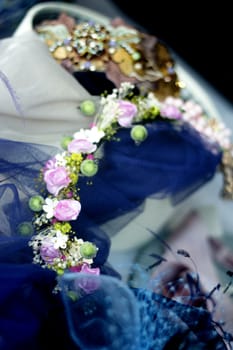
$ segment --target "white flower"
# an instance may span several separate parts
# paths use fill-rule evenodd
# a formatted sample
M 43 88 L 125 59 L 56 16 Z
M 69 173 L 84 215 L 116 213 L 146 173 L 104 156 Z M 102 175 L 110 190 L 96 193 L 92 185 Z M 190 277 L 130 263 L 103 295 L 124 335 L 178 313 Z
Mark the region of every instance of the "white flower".
M 145 109 L 150 109 L 152 107 L 157 106 L 159 109 L 161 106 L 161 102 L 156 98 L 154 94 L 150 92 L 145 100 Z
M 88 130 L 88 139 L 93 143 L 99 143 L 101 139 L 105 136 L 105 134 L 103 130 L 100 130 L 96 127 L 98 126 L 96 126 L 92 127 L 92 128 Z
M 51 219 L 54 215 L 54 210 L 58 203 L 58 200 L 56 198 L 52 199 L 50 198 L 46 198 L 45 200 L 45 204 L 43 205 L 43 209 L 46 214 L 46 218 L 49 219 Z
M 75 236 L 74 240 L 77 244 L 77 245 L 81 246 L 84 242 L 83 239 L 77 238 Z
M 118 97 L 122 99 L 125 98 L 128 93 L 133 90 L 135 86 L 132 83 L 128 82 L 122 82 L 120 87 L 117 92 L 118 93 Z
M 61 248 L 64 249 L 66 248 L 66 245 L 68 240 L 68 236 L 62 233 L 61 231 L 57 230 L 56 233 L 56 235 L 51 239 L 54 245 L 54 248 L 57 249 Z
M 86 134 L 88 129 L 85 129 L 81 128 L 80 130 L 75 133 L 74 133 L 73 137 L 76 139 L 86 139 Z
M 82 259 L 82 256 L 80 252 L 80 245 L 75 242 L 73 242 L 73 243 L 69 249 L 69 254 L 76 262 Z
M 113 100 L 109 100 L 108 103 L 105 104 L 101 113 L 97 119 L 96 123 L 98 128 L 101 130 L 104 130 L 111 125 L 114 120 L 116 119 L 119 114 L 119 105 L 118 101 Z
M 89 259 L 91 258 L 87 259 L 89 258 L 83 258 L 83 262 L 89 264 L 87 265 L 91 265 L 93 263 L 93 259 Z
M 94 126 L 90 129 L 81 129 L 81 130 L 77 132 L 73 135 L 75 139 L 86 140 L 87 140 L 92 143 L 99 143 L 99 142 L 104 136 L 105 135 L 104 131 L 100 130 L 99 129 L 97 126 Z
M 56 164 L 58 166 L 66 166 L 67 161 L 66 160 L 65 158 L 67 154 L 65 153 L 67 152 L 62 152 L 64 153 L 60 153 L 56 155 L 55 154 Z

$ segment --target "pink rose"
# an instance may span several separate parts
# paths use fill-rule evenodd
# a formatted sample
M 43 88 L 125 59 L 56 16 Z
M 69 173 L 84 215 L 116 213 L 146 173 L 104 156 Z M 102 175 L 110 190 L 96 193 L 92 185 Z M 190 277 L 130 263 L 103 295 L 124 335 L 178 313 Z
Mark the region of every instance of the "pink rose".
M 44 174 L 44 181 L 46 182 L 47 190 L 52 194 L 56 196 L 59 192 L 62 189 L 68 186 L 68 185 L 71 181 L 69 177 L 68 173 L 65 167 L 56 167 L 58 168 L 46 170 Z
M 86 292 L 86 293 L 90 293 L 94 291 L 98 288 L 100 284 L 100 280 L 99 279 L 94 277 L 94 276 L 98 276 L 100 273 L 100 269 L 98 268 L 90 268 L 88 264 L 84 263 L 79 271 L 80 272 L 90 276 L 91 277 L 86 276 L 82 276 L 80 275 L 75 282 L 76 287 L 80 288 Z
M 61 254 L 59 250 L 54 248 L 54 246 L 53 242 L 48 239 L 49 240 L 44 240 L 40 248 L 40 253 L 41 257 L 45 262 L 49 264 L 53 264 L 55 258 L 61 258 Z
M 51 159 L 50 159 L 46 162 L 44 167 L 44 171 L 51 169 L 55 169 L 56 167 L 56 161 L 55 157 Z
M 133 118 L 134 118 L 137 113 L 137 109 L 136 105 L 128 101 L 120 100 L 118 103 L 120 113 L 118 117 L 118 122 L 121 126 L 126 127 L 127 127 L 131 126 Z
M 173 105 L 167 104 L 166 104 L 161 108 L 160 112 L 161 116 L 171 119 L 180 119 L 182 118 L 182 114 L 180 110 L 180 109 Z
M 81 205 L 79 201 L 70 199 L 65 199 L 60 201 L 59 201 L 55 208 L 54 209 L 54 216 L 60 221 L 67 221 L 76 220 L 79 214 L 81 209 Z
M 82 267 L 82 265 L 78 265 L 76 266 L 71 266 L 69 269 L 70 272 L 80 272 Z
M 91 142 L 85 139 L 75 139 L 69 143 L 68 147 L 68 151 L 71 153 L 91 153 L 95 151 L 97 147 L 96 145 L 95 145 Z

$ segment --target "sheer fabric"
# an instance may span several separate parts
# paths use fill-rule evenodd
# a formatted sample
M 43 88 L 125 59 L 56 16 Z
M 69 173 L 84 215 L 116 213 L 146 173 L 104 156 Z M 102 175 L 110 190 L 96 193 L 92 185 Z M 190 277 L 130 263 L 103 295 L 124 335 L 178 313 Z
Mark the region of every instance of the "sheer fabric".
M 101 276 L 97 283 L 103 283 L 103 290 L 94 293 L 94 300 L 88 295 L 78 301 L 78 314 L 75 304 L 67 305 L 66 294 L 53 295 L 53 289 L 56 283 L 55 273 L 32 264 L 32 252 L 28 244 L 30 237 L 20 235 L 18 228 L 21 223 L 31 221 L 32 213 L 28 208 L 28 201 L 31 195 L 39 193 L 40 187 L 37 180 L 40 169 L 44 162 L 57 152 L 58 148 L 0 139 L 1 179 L 0 191 L 1 199 L 0 274 L 1 285 L 0 304 L 2 312 L 0 317 L 1 345 L 4 350 L 11 350 L 22 347 L 26 349 L 47 349 L 51 341 L 60 348 L 89 349 L 117 349 L 122 340 L 126 341 L 123 349 L 131 349 L 150 348 L 154 346 L 159 349 L 166 349 L 177 340 L 177 349 L 185 348 L 183 344 L 195 344 L 195 349 L 225 349 L 225 344 L 212 325 L 210 316 L 206 310 L 196 309 L 174 302 L 152 292 L 147 292 L 143 287 L 132 291 L 120 280 L 120 275 L 108 263 L 110 245 L 109 232 L 104 232 L 99 225 L 110 218 L 117 217 L 124 212 L 132 212 L 149 195 L 160 197 L 169 196 L 176 198 L 177 194 L 190 193 L 213 176 L 221 155 L 206 149 L 201 139 L 185 128 L 178 131 L 171 126 L 158 123 L 150 126 L 148 142 L 137 146 L 132 144 L 126 131 L 119 134 L 120 142 L 106 144 L 99 172 L 92 178 L 93 185 L 87 185 L 87 179 L 83 178 L 79 185 L 81 200 L 83 206 L 79 219 L 72 225 L 79 237 L 94 242 L 100 248 L 94 263 L 101 268 Z M 92 302 L 97 311 L 89 324 L 85 311 L 86 300 Z M 114 332 L 104 317 L 108 314 L 114 321 L 113 330 L 116 325 L 122 324 L 120 328 Z M 108 308 L 106 297 L 110 290 L 115 291 L 110 298 L 115 308 Z M 125 305 L 130 308 L 131 324 L 128 317 L 119 310 Z M 75 326 L 68 322 L 75 311 Z M 173 333 L 167 333 L 168 329 L 173 329 Z M 99 337 L 94 335 L 97 328 Z M 171 327 L 175 319 L 176 327 Z M 172 149 L 176 158 L 170 153 Z M 120 339 L 118 332 L 124 336 Z M 201 334 L 204 326 L 205 332 Z M 131 344 L 135 337 L 135 343 Z
M 53 294 L 57 279 L 56 275 L 51 271 L 32 264 L 32 252 L 28 244 L 30 236 L 20 234 L 19 228 L 22 223 L 31 222 L 33 213 L 28 209 L 28 201 L 31 196 L 39 193 L 41 184 L 37 181 L 40 169 L 51 156 L 57 153 L 59 137 L 71 134 L 82 127 L 88 127 L 91 120 L 82 116 L 77 107 L 80 101 L 91 96 L 74 78 L 53 61 L 46 49 L 32 33 L 23 37 L 4 39 L 1 44 L 2 54 L 0 60 L 1 69 L 12 85 L 19 104 L 15 102 L 5 85 L 0 83 L 0 120 L 4 126 L 0 133 L 0 207 L 0 349 L 8 350 L 23 349 L 47 350 L 52 347 L 62 349 L 100 350 L 113 349 L 174 349 L 174 343 L 177 349 L 226 349 L 226 345 L 212 321 L 211 315 L 206 309 L 179 303 L 165 297 L 142 285 L 137 288 L 126 285 L 119 274 L 108 262 L 111 243 L 109 237 L 120 229 L 122 214 L 128 214 L 124 224 L 141 211 L 141 205 L 148 196 L 158 199 L 170 198 L 172 205 L 176 205 L 213 178 L 221 158 L 221 150 L 215 145 L 207 145 L 203 139 L 186 125 L 177 129 L 174 125 L 157 121 L 148 126 L 149 135 L 146 141 L 136 146 L 129 136 L 128 130 L 123 130 L 118 133 L 119 140 L 106 143 L 103 148 L 103 156 L 99 161 L 99 169 L 90 186 L 84 176 L 79 182 L 82 211 L 73 228 L 79 237 L 93 241 L 99 249 L 95 262 L 102 274 L 93 282 L 98 288 L 91 293 L 83 293 L 78 280 L 87 278 L 79 274 L 65 274 L 59 283 L 63 293 Z M 99 226 L 114 218 L 118 220 L 105 231 Z M 41 74 L 47 77 L 47 85 L 41 78 Z M 75 298 L 77 292 L 82 294 L 80 300 Z M 28 98 L 29 92 L 34 98 Z M 67 288 L 72 293 L 68 295 Z

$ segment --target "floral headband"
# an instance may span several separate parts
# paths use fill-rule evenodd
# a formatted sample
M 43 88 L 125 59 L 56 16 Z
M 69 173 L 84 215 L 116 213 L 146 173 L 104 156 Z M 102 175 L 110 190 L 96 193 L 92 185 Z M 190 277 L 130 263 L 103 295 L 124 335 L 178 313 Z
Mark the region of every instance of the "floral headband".
M 98 106 L 95 99 L 83 101 L 79 107 L 85 116 L 95 116 L 89 129 L 82 129 L 77 131 L 71 136 L 65 137 L 61 142 L 63 150 L 47 161 L 41 169 L 39 181 L 44 184 L 45 190 L 42 194 L 31 197 L 29 201 L 29 206 L 35 215 L 32 223 L 22 223 L 19 229 L 22 234 L 29 233 L 36 230 L 29 243 L 33 250 L 35 263 L 53 270 L 60 276 L 66 271 L 75 272 L 82 272 L 90 274 L 100 274 L 98 266 L 93 269 L 92 265 L 98 252 L 98 247 L 91 242 L 79 238 L 79 233 L 73 231 L 71 222 L 79 220 L 79 215 L 82 208 L 82 199 L 79 194 L 79 182 L 80 178 L 86 178 L 87 185 L 94 181 L 98 170 L 99 161 L 103 157 L 102 146 L 112 140 L 120 141 L 118 134 L 119 130 L 125 129 L 130 135 L 134 147 L 143 147 L 143 143 L 148 137 L 148 126 L 152 123 L 165 122 L 174 127 L 179 134 L 179 128 L 183 125 L 189 125 L 203 140 L 210 153 L 216 153 L 216 145 L 223 155 L 219 169 L 223 171 L 226 178 L 222 195 L 229 198 L 233 193 L 228 179 L 229 173 L 227 166 L 232 163 L 232 146 L 230 136 L 231 132 L 221 121 L 208 117 L 203 110 L 201 106 L 192 100 L 172 97 L 168 97 L 162 102 L 157 99 L 152 92 L 144 96 L 135 94 L 135 85 L 124 82 L 119 89 L 114 89 L 112 94 L 101 96 Z

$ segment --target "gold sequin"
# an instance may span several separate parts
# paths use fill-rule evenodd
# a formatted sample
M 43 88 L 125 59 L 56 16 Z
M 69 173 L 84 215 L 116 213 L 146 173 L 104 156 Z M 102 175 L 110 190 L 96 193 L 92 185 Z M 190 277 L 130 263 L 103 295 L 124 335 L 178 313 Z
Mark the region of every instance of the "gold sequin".
M 58 47 L 54 50 L 53 55 L 55 59 L 62 60 L 66 59 L 68 56 L 67 52 L 65 48 L 66 47 L 61 47 L 63 46 L 59 47 Z
M 134 69 L 134 62 L 132 59 L 131 55 L 126 52 L 127 51 L 122 48 L 118 48 L 114 54 L 112 56 L 112 60 L 119 65 L 119 67 L 123 74 L 129 76 L 131 75 Z

